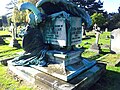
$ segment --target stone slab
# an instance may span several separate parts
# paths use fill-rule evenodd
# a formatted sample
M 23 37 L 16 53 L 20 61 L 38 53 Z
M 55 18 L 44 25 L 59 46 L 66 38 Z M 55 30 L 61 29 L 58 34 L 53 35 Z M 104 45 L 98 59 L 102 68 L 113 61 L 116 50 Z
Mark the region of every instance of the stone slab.
M 52 50 L 50 51 L 49 52 L 48 50 L 47 55 L 49 62 L 51 63 L 46 66 L 48 67 L 43 67 L 32 65 L 30 66 L 41 71 L 48 74 L 60 79 L 65 80 L 63 81 L 68 81 L 76 76 L 81 73 L 88 69 L 96 64 L 96 61 L 95 60 L 91 61 L 87 60 L 88 59 L 83 58 L 80 56 L 83 51 L 81 50 L 64 51 L 62 51 L 64 50 Z
M 97 63 L 95 66 L 84 72 L 80 74 L 73 79 L 67 82 L 60 79 L 56 78 L 52 76 L 42 72 L 31 67 L 16 66 L 12 66 L 11 63 L 11 61 L 8 61 L 8 66 L 10 70 L 11 71 L 17 75 L 21 78 L 29 83 L 31 83 L 40 87 L 41 89 L 41 87 L 44 88 L 40 90 L 77 90 L 86 89 L 88 88 L 96 82 L 102 75 L 105 71 L 105 67 L 107 67 L 103 64 Z
M 101 48 L 99 44 L 92 44 L 89 50 L 99 53 L 101 52 Z
M 111 36 L 110 47 L 112 53 L 116 53 L 119 54 L 120 52 L 120 42 L 119 44 L 120 38 L 120 28 L 118 29 L 116 29 L 111 32 Z
M 55 77 L 65 81 L 68 81 L 72 79 L 78 75 L 86 70 L 87 70 L 95 65 L 97 63 L 95 61 L 89 62 L 88 60 L 84 59 L 79 62 L 66 66 L 62 65 L 65 63 L 59 64 L 51 64 L 47 66 L 49 67 L 44 67 L 34 66 L 30 66 L 32 67 L 43 72 Z
M 77 17 L 68 17 L 67 19 L 64 17 L 56 17 L 56 18 L 50 21 L 46 22 L 46 24 L 44 32 L 44 37 L 45 43 L 53 44 L 54 45 L 58 45 L 62 47 L 64 46 L 68 46 L 75 45 L 81 43 L 82 39 L 82 32 L 81 28 L 82 30 L 81 25 L 81 18 Z M 69 27 L 70 25 L 69 29 L 67 25 L 69 23 L 70 24 Z

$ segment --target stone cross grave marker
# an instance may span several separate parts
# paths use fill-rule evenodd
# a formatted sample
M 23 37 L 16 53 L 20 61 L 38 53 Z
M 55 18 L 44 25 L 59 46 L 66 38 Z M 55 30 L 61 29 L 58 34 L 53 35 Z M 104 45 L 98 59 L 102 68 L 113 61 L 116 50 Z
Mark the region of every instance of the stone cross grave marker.
M 12 40 L 10 42 L 9 46 L 14 47 L 20 48 L 21 47 L 19 43 L 18 44 L 18 40 L 16 38 L 16 34 L 13 23 L 11 23 L 10 30 L 11 32 L 12 30 Z
M 100 33 L 100 27 L 96 26 L 98 25 L 96 23 L 93 28 L 95 30 L 96 38 L 95 43 L 91 45 L 93 46 L 90 47 L 90 50 L 94 51 L 98 53 L 100 53 L 100 47 L 99 43 Z

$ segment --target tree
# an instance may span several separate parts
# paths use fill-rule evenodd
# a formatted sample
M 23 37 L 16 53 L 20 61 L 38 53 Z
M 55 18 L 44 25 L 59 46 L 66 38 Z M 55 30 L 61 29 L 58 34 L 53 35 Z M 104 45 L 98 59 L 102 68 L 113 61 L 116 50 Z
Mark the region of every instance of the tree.
M 118 11 L 120 14 L 120 8 L 119 6 Z
M 112 16 L 111 17 L 108 23 L 109 23 L 109 27 L 108 25 L 109 29 L 114 30 L 112 29 L 120 28 L 120 13 L 114 13 L 116 14 L 112 14 L 114 15 Z
M 7 15 L 11 15 L 14 7 L 17 7 L 17 0 L 11 0 L 6 6 L 6 8 L 8 11 Z
M 97 3 L 96 0 L 69 0 L 72 2 L 76 4 L 80 7 L 84 8 L 85 10 L 89 12 L 90 16 L 91 15 L 97 12 L 98 13 L 103 13 L 104 10 L 102 9 L 103 7 L 103 2 L 102 2 L 99 0 Z
M 96 24 L 95 23 L 99 26 L 102 27 L 103 25 L 106 21 L 105 16 L 104 18 L 103 14 L 99 13 L 94 13 L 91 17 L 92 21 L 92 25 Z

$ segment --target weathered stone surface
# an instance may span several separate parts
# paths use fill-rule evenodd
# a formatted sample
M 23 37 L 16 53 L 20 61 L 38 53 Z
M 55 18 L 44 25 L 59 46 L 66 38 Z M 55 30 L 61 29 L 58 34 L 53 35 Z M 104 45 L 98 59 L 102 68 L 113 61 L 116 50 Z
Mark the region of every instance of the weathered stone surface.
M 118 29 L 116 29 L 111 32 L 111 43 L 110 44 L 111 52 L 116 53 L 120 53 L 120 28 Z
M 86 71 L 81 74 L 80 74 L 71 80 L 67 82 L 52 76 L 42 72 L 41 71 L 34 68 L 29 67 L 17 66 L 13 66 L 11 63 L 11 61 L 9 61 L 8 64 L 9 69 L 19 77 L 28 82 L 38 86 L 41 88 L 41 87 L 43 88 L 39 90 L 78 90 L 85 89 L 85 90 L 89 88 L 92 85 L 104 74 L 105 70 L 105 65 L 103 64 L 98 63 L 94 66 L 90 68 L 90 69 Z
M 55 77 L 65 81 L 68 81 L 74 78 L 78 75 L 82 73 L 95 65 L 97 63 L 94 61 L 90 62 L 85 59 L 81 59 L 83 60 L 79 60 L 79 62 L 75 63 L 65 66 L 64 63 L 58 64 L 51 64 L 47 66 L 49 67 L 44 67 L 34 66 L 30 66 L 41 71 Z
M 44 42 L 48 44 L 49 42 L 49 44 L 58 45 L 62 47 L 65 46 L 69 46 L 73 45 L 80 44 L 82 40 L 82 36 L 81 23 L 81 18 L 77 17 L 68 17 L 67 19 L 64 17 L 57 18 L 59 17 L 57 17 L 54 21 L 54 19 L 52 20 L 47 22 L 45 27 L 44 34 L 44 40 L 45 40 Z
M 100 53 L 101 49 L 100 45 L 95 43 L 96 44 L 92 44 L 90 48 L 90 50 L 95 52 Z

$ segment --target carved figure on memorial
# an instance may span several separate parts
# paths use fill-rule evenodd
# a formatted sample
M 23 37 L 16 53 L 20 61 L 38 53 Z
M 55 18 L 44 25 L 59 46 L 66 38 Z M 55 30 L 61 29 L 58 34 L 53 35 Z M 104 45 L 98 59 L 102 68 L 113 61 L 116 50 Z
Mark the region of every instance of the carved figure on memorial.
M 82 34 L 81 27 L 81 23 L 84 22 L 88 28 L 91 24 L 91 20 L 90 17 L 86 11 L 78 7 L 72 3 L 66 0 L 41 0 L 37 2 L 36 7 L 32 4 L 28 2 L 21 4 L 19 8 L 20 11 L 24 10 L 28 10 L 27 9 L 31 11 L 31 14 L 29 14 L 29 20 L 23 40 L 23 48 L 25 51 L 25 53 L 21 56 L 13 60 L 14 65 L 20 65 L 27 66 L 34 65 L 45 66 L 50 63 L 46 59 L 46 55 L 50 50 L 54 51 L 58 48 L 61 48 L 58 50 L 62 50 L 62 48 L 68 48 L 81 42 L 82 38 L 81 36 Z M 57 53 L 61 53 L 61 51 L 57 51 Z M 55 47 L 57 48 L 52 48 L 54 47 Z M 63 50 L 62 53 L 64 53 Z M 51 48 L 52 45 L 53 47 Z M 65 52 L 67 52 L 66 50 Z

